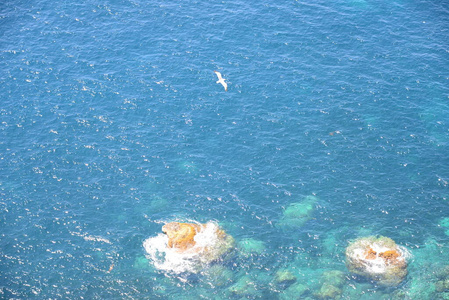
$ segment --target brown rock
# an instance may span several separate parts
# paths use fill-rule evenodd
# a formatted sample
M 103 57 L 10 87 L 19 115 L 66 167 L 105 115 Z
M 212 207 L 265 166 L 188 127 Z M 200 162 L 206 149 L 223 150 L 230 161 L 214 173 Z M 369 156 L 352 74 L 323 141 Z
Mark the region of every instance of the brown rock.
M 197 224 L 189 223 L 184 223 L 172 222 L 167 224 L 162 227 L 162 231 L 169 237 L 168 243 L 168 247 L 178 249 L 179 253 L 189 249 L 193 247 L 196 243 L 194 239 L 195 235 L 201 230 L 202 226 Z
M 375 251 L 370 247 L 366 250 L 365 255 L 365 259 L 369 260 L 373 260 L 377 258 L 378 257 L 382 258 L 388 264 L 392 264 L 396 263 L 397 259 L 401 255 L 395 250 L 388 250 L 384 252 L 380 252 L 378 253 Z
M 358 239 L 350 243 L 346 249 L 346 264 L 350 272 L 367 277 L 376 281 L 380 284 L 386 286 L 395 286 L 402 282 L 407 274 L 407 259 L 409 255 L 406 249 L 397 245 L 392 239 L 380 236 L 379 237 L 371 236 Z
M 235 247 L 234 239 L 219 227 L 216 223 L 211 221 L 204 224 L 196 223 L 186 223 L 174 222 L 168 223 L 162 226 L 162 230 L 164 234 L 160 233 L 155 237 L 147 239 L 144 243 L 144 247 L 156 268 L 177 273 L 189 272 L 196 273 L 203 271 L 206 265 L 210 264 L 218 260 L 226 260 Z
M 370 248 L 366 251 L 365 255 L 365 259 L 372 260 L 376 259 L 377 257 L 377 252 L 376 252 L 371 248 Z
M 379 256 L 383 258 L 386 262 L 388 264 L 392 264 L 396 263 L 397 259 L 400 255 L 396 250 L 389 250 L 379 254 Z
M 201 256 L 207 260 L 212 260 L 216 259 L 230 248 L 233 246 L 233 238 L 225 233 L 224 231 L 217 226 L 214 230 L 214 235 L 213 239 L 217 239 L 213 243 L 205 245 L 201 247 L 195 247 L 196 245 L 195 236 L 207 227 L 207 224 L 186 223 L 172 222 L 166 224 L 162 227 L 162 231 L 168 236 L 168 248 L 174 248 L 181 253 L 187 251 L 198 253 L 201 253 Z

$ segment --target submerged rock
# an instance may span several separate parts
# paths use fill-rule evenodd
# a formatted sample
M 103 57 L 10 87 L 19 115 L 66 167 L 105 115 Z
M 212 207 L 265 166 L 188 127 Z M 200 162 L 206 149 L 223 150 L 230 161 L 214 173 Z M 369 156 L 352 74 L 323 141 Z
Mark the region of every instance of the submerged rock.
M 442 292 L 449 291 L 449 279 L 445 279 L 447 280 L 441 280 L 436 282 L 435 287 L 437 292 Z
M 404 279 L 407 274 L 407 264 L 406 260 L 409 256 L 408 251 L 403 247 L 399 246 L 391 239 L 383 236 L 377 237 L 370 237 L 360 238 L 351 243 L 346 250 L 346 262 L 348 270 L 353 273 L 364 276 L 376 281 L 381 285 L 390 286 L 398 285 Z
M 437 280 L 435 286 L 436 291 L 440 293 L 445 292 L 449 292 L 449 265 L 445 265 L 435 271 L 435 276 L 436 274 Z
M 342 293 L 342 289 L 331 284 L 327 284 L 327 283 L 322 285 L 318 293 L 315 293 L 315 296 L 319 299 L 340 299 Z
M 443 265 L 435 271 L 435 275 L 440 279 L 449 278 L 449 265 Z
M 277 284 L 284 285 L 289 285 L 293 283 L 298 279 L 296 277 L 290 270 L 286 269 L 280 269 L 282 270 L 278 270 L 275 275 L 275 281 Z
M 279 222 L 278 226 L 283 227 L 300 227 L 304 225 L 307 221 L 311 219 L 312 211 L 313 213 L 318 198 L 312 195 L 308 195 L 310 196 L 305 197 L 303 201 L 294 203 L 292 203 L 284 210 L 282 218 Z
M 161 230 L 166 234 L 159 234 L 158 236 L 147 239 L 144 243 L 144 247 L 147 252 L 147 256 L 154 265 L 159 269 L 176 273 L 188 272 L 197 273 L 207 265 L 221 258 L 234 247 L 234 239 L 223 231 L 218 225 L 212 222 L 204 224 L 171 222 L 164 225 Z
M 441 219 L 439 223 L 439 226 L 443 227 L 445 230 L 445 234 L 449 236 L 449 217 L 444 217 L 446 218 Z
M 209 285 L 213 287 L 224 286 L 232 282 L 234 276 L 233 271 L 221 265 L 214 265 L 209 268 L 205 269 L 202 273 L 205 277 L 206 280 Z
M 297 277 L 288 269 L 281 269 L 277 270 L 272 279 L 270 284 L 277 290 L 281 291 L 286 289 L 297 281 Z
M 236 283 L 229 287 L 229 291 L 232 296 L 247 297 L 256 298 L 261 296 L 261 291 L 257 289 L 255 281 L 253 280 L 248 276 L 242 276 L 244 277 L 240 277 Z
M 345 284 L 346 279 L 345 276 L 344 272 L 343 272 L 339 270 L 331 270 L 323 273 L 322 278 L 322 282 L 326 283 L 331 284 L 338 287 L 343 287 Z
M 138 256 L 140 257 L 136 257 L 134 261 L 133 267 L 137 269 L 148 269 L 150 265 L 149 266 L 149 262 L 147 258 L 143 256 Z
M 303 295 L 307 292 L 309 291 L 309 287 L 307 285 L 297 282 L 291 285 L 279 295 L 279 299 L 282 300 L 289 300 L 304 299 Z
M 239 242 L 238 243 L 238 247 L 242 255 L 247 257 L 256 254 L 261 254 L 266 248 L 264 242 L 262 241 L 251 238 L 246 238 Z
M 320 281 L 322 284 L 319 291 L 314 294 L 316 298 L 321 299 L 340 299 L 343 292 L 343 288 L 345 284 L 345 275 L 342 271 L 336 270 L 331 270 L 323 273 Z

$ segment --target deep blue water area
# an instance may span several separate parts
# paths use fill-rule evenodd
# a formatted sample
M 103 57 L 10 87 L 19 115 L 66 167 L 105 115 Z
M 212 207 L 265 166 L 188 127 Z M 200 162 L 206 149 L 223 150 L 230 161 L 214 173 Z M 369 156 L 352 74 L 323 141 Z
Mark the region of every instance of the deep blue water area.
M 0 3 L 0 299 L 296 299 L 323 299 L 320 292 L 324 272 L 339 270 L 346 277 L 334 299 L 449 299 L 449 273 L 440 275 L 449 265 L 449 2 L 432 0 L 240 1 L 140 1 L 116 0 L 58 1 L 7 1 Z M 172 274 L 154 268 L 142 245 L 143 241 L 160 233 L 164 222 L 193 220 L 200 222 L 215 221 L 240 244 L 248 238 L 265 246 L 247 256 L 237 253 L 198 275 Z M 410 251 L 407 277 L 400 285 L 387 288 L 347 271 L 344 251 L 352 239 L 373 235 L 387 236 Z M 317 198 L 305 224 L 285 228 L 279 225 L 286 208 L 311 196 Z M 307 290 L 303 294 L 275 283 L 276 271 L 288 269 Z M 214 70 L 220 71 L 228 84 L 227 93 L 217 81 Z

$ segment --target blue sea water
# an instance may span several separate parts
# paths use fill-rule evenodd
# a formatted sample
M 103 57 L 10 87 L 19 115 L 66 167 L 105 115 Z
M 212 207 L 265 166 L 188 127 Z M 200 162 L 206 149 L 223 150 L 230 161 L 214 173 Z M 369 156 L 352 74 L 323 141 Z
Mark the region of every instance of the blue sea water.
M 449 4 L 445 1 L 426 0 L 246 1 L 170 1 L 110 0 L 100 1 L 2 1 L 0 8 L 0 299 L 322 299 L 323 273 L 337 270 L 345 273 L 345 282 L 333 299 L 448 299 L 449 285 L 444 286 L 441 272 L 449 265 L 449 20 Z M 174 275 L 154 268 L 141 243 L 161 232 L 162 223 L 182 220 L 217 221 L 238 243 L 253 238 L 265 247 L 249 255 L 236 254 L 228 261 L 210 267 L 216 272 L 210 277 L 207 270 L 194 276 Z M 345 249 L 351 240 L 370 235 L 388 236 L 411 252 L 406 279 L 398 286 L 387 288 L 349 273 L 345 265 Z M 318 199 L 307 222 L 291 229 L 278 226 L 286 208 L 312 195 Z M 302 295 L 274 283 L 277 271 L 287 269 L 297 277 L 297 285 L 308 288 Z M 227 93 L 217 81 L 214 70 L 221 72 L 229 86 Z

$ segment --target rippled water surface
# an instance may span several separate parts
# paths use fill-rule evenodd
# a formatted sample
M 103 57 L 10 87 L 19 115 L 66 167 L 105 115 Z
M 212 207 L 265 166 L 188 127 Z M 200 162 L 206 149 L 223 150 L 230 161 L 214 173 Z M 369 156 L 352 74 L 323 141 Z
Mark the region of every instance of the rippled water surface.
M 5 1 L 0 4 L 0 298 L 10 299 L 339 299 L 447 299 L 449 295 L 449 229 L 449 6 L 446 1 L 377 0 L 297 1 L 133 1 L 121 0 L 91 1 Z M 155 268 L 143 245 L 144 241 L 161 233 L 162 224 L 173 221 L 216 222 L 236 240 L 234 252 L 196 274 L 177 274 Z M 407 277 L 397 286 L 387 287 L 350 273 L 345 264 L 345 247 L 356 238 L 375 235 L 387 236 L 410 251 Z M 290 208 L 301 206 L 307 216 L 298 222 L 286 217 Z M 330 274 L 343 274 L 332 293 L 324 295 Z M 229 85 L 227 93 L 217 81 L 214 70 L 219 70 Z M 280 273 L 295 278 L 279 283 Z

